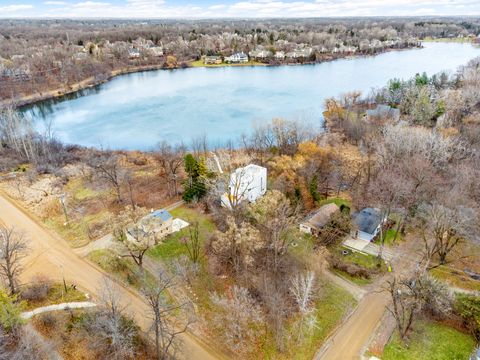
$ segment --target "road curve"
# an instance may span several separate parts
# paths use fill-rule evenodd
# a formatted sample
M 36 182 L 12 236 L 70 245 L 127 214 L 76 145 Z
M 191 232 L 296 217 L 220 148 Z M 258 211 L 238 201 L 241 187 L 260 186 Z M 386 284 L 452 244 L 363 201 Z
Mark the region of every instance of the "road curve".
M 23 233 L 28 240 L 28 254 L 24 261 L 24 269 L 21 280 L 27 283 L 35 274 L 44 274 L 53 279 L 60 280 L 64 277 L 68 283 L 73 283 L 94 296 L 98 294 L 101 283 L 106 274 L 98 267 L 73 252 L 67 243 L 56 234 L 46 229 L 33 217 L 26 212 L 5 194 L 0 190 L 0 222 Z M 148 306 L 138 294 L 130 289 L 122 286 L 118 288 L 127 311 L 132 315 L 143 330 L 147 331 L 151 325 Z M 207 360 L 224 359 L 225 357 L 191 334 L 187 333 L 181 335 L 182 345 L 181 353 L 183 359 Z

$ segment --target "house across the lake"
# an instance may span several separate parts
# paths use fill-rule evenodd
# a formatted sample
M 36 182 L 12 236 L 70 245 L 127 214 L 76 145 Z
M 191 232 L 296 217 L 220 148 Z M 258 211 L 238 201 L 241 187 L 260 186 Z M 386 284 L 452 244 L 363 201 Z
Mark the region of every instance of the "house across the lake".
M 225 58 L 225 62 L 230 63 L 247 63 L 249 59 L 248 60 L 248 56 L 245 53 L 241 52 L 237 53 Z
M 384 217 L 382 220 L 382 215 L 380 210 L 376 208 L 365 208 L 360 211 L 353 214 L 352 217 L 353 228 L 352 229 L 352 237 L 355 239 L 365 240 L 370 242 L 379 232 L 381 227 L 386 220 Z
M 318 209 L 308 215 L 305 219 L 299 226 L 300 231 L 316 236 L 317 236 L 324 227 L 331 222 L 333 216 L 341 212 L 339 206 L 334 203 L 330 203 L 322 206 Z
M 140 52 L 138 48 L 132 47 L 128 49 L 128 55 L 130 59 L 140 58 Z
M 265 60 L 269 58 L 273 55 L 271 51 L 265 50 L 253 50 L 249 52 L 250 59 L 251 58 L 252 58 L 260 60 Z
M 208 65 L 209 64 L 221 64 L 222 62 L 222 60 L 220 56 L 205 56 L 204 59 L 204 64 Z
M 277 51 L 275 54 L 275 59 L 281 61 L 283 61 L 285 58 L 285 53 L 282 51 Z

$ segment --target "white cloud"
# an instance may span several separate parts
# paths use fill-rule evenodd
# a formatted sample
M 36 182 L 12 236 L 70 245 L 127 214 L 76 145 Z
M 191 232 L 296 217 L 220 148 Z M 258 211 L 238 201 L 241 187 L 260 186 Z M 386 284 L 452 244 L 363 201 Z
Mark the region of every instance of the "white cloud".
M 87 2 L 80 2 L 73 5 L 74 8 L 95 9 L 108 7 L 111 4 L 103 2 L 85 1 Z
M 16 5 L 9 5 L 1 7 L 0 8 L 0 12 L 4 12 L 8 13 L 21 11 L 31 9 L 33 8 L 33 5 L 27 4 L 20 4 Z
M 232 17 L 250 18 L 261 17 L 324 17 L 347 16 L 398 16 L 421 15 L 480 15 L 480 0 L 336 0 L 239 0 L 231 4 L 222 3 L 222 0 L 215 4 L 203 5 L 197 0 L 191 0 L 191 5 L 176 5 L 174 0 L 124 0 L 120 3 L 113 3 L 91 0 L 70 4 L 60 0 L 48 0 L 43 4 L 52 5 L 64 5 L 61 9 L 46 9 L 44 13 L 36 11 L 36 16 L 84 17 L 153 18 L 209 18 Z M 19 10 L 8 10 L 11 11 L 19 11 L 28 8 L 18 9 L 22 5 L 9 5 Z

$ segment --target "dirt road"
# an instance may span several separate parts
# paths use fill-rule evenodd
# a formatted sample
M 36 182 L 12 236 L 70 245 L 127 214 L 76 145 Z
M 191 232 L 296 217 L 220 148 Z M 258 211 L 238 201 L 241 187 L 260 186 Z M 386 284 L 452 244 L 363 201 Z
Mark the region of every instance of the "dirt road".
M 384 294 L 372 293 L 365 296 L 353 314 L 328 341 L 314 359 L 319 360 L 358 360 L 360 357 L 360 352 L 375 330 L 386 308 L 388 301 L 388 294 Z
M 68 283 L 74 283 L 78 286 L 94 296 L 98 293 L 101 283 L 105 275 L 101 269 L 74 253 L 63 239 L 42 227 L 37 221 L 25 212 L 12 201 L 6 197 L 5 193 L 0 192 L 0 221 L 8 226 L 13 227 L 22 232 L 28 238 L 29 250 L 24 262 L 24 271 L 21 281 L 28 282 L 34 274 L 44 274 L 53 279 L 60 280 L 64 277 Z M 128 311 L 136 320 L 143 330 L 148 330 L 151 324 L 148 314 L 148 305 L 133 291 L 121 286 L 120 291 L 122 300 Z M 187 359 L 204 360 L 221 359 L 225 357 L 216 352 L 191 334 L 182 334 L 182 358 Z
M 400 276 L 405 276 L 411 274 L 414 270 L 419 259 L 418 249 L 412 248 L 418 245 L 414 242 L 405 241 L 402 246 L 395 249 L 395 256 L 391 261 L 394 270 L 394 274 L 388 274 L 371 286 L 367 295 L 364 296 L 352 315 L 344 322 L 322 347 L 315 357 L 315 360 L 356 360 L 360 359 L 362 351 L 377 328 L 390 302 L 390 295 L 384 291 L 386 283 L 393 275 Z

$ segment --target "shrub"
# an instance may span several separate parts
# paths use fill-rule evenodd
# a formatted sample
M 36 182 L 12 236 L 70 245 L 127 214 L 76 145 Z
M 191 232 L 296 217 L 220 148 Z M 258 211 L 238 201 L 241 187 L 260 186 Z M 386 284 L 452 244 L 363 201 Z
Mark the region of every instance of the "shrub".
M 55 316 L 51 313 L 45 313 L 40 316 L 40 322 L 43 327 L 49 329 L 55 328 L 57 322 Z
M 5 332 L 9 333 L 13 332 L 18 329 L 22 325 L 23 321 L 21 317 L 21 305 L 17 303 L 15 296 L 10 296 L 4 291 L 0 289 L 0 326 Z
M 38 276 L 32 279 L 32 284 L 26 287 L 21 293 L 22 299 L 29 301 L 41 301 L 47 299 L 48 293 L 51 288 L 51 281 L 47 278 L 42 276 Z
M 371 275 L 370 271 L 359 266 L 354 264 L 349 264 L 342 261 L 338 258 L 333 256 L 330 260 L 331 266 L 335 269 L 342 271 L 354 277 L 358 277 L 366 279 L 370 279 Z
M 463 325 L 470 331 L 477 341 L 480 341 L 480 298 L 479 296 L 464 294 L 459 294 L 454 305 L 454 311 L 460 316 L 463 321 Z

